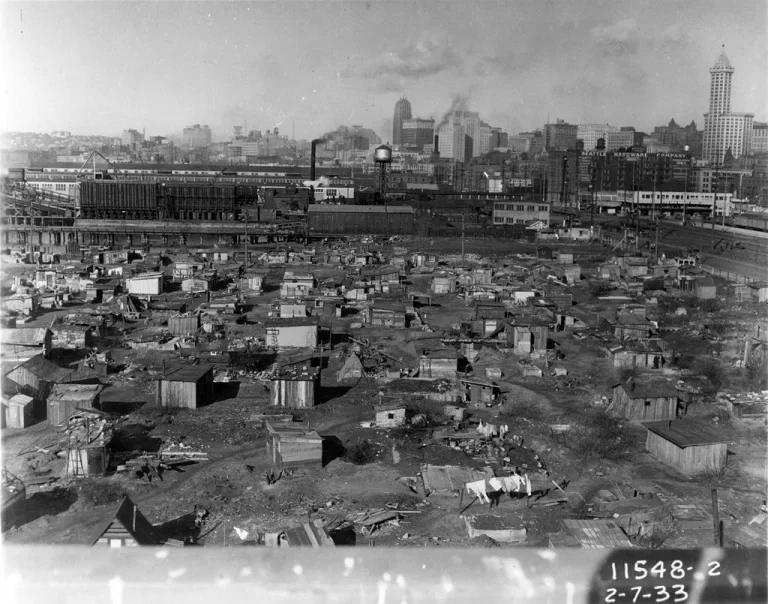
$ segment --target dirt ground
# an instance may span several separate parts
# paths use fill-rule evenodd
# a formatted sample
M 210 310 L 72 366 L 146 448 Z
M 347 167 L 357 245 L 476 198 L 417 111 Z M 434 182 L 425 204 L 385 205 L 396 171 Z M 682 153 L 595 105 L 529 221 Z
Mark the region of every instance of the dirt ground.
M 328 522 L 370 509 L 386 507 L 412 512 L 370 537 L 354 536 L 355 545 L 400 546 L 489 546 L 487 540 L 469 540 L 458 497 L 414 492 L 398 478 L 416 476 L 423 464 L 483 466 L 481 462 L 459 451 L 429 440 L 437 426 L 392 430 L 362 428 L 359 422 L 373 419 L 372 407 L 382 390 L 385 402 L 414 403 L 414 397 L 371 378 L 338 383 L 339 356 L 324 359 L 319 406 L 295 413 L 330 443 L 322 469 L 300 470 L 268 485 L 264 429 L 251 415 L 272 412 L 264 384 L 234 371 L 231 382 L 216 383 L 214 403 L 197 409 L 169 413 L 155 407 L 153 379 L 179 355 L 172 351 L 114 349 L 112 356 L 120 371 L 107 375 L 101 409 L 125 417 L 118 433 L 116 458 L 130 451 L 155 451 L 162 443 L 176 442 L 208 455 L 208 460 L 167 472 L 151 483 L 111 471 L 107 477 L 76 481 L 62 478 L 63 459 L 45 457 L 61 441 L 62 433 L 43 421 L 25 430 L 4 429 L 2 433 L 3 465 L 18 477 L 55 478 L 52 483 L 28 487 L 28 504 L 22 523 L 3 534 L 7 543 L 89 544 L 124 493 L 129 495 L 154 524 L 172 523 L 202 507 L 210 513 L 196 540 L 203 545 L 232 546 L 252 543 L 257 533 L 278 531 L 318 517 Z M 559 530 L 562 518 L 585 518 L 585 508 L 601 490 L 614 489 L 627 494 L 650 481 L 665 500 L 688 503 L 710 512 L 712 487 L 718 489 L 721 517 L 732 527 L 746 525 L 766 498 L 766 420 L 723 419 L 713 404 L 694 404 L 687 414 L 714 426 L 730 440 L 727 469 L 719 476 L 686 477 L 644 452 L 644 428 L 625 422 L 617 434 L 632 445 L 631 454 L 615 458 L 581 457 L 574 434 L 598 416 L 620 377 L 605 351 L 606 339 L 593 335 L 581 339 L 568 330 L 550 333 L 551 349 L 561 353 L 557 363 L 568 371 L 566 376 L 555 376 L 549 367 L 541 378 L 524 378 L 514 355 L 493 346 L 484 348 L 472 368 L 475 375 L 485 376 L 485 368 L 501 368 L 501 405 L 470 409 L 474 419 L 510 424 L 510 433 L 542 457 L 553 481 L 566 483 L 567 504 L 527 508 L 524 501 L 504 498 L 494 513 L 528 530 L 525 546 L 548 546 L 548 534 Z M 420 346 L 434 345 L 458 323 L 473 320 L 473 308 L 456 295 L 435 296 L 433 305 L 417 309 L 429 330 L 362 329 L 354 332 L 375 342 L 404 365 L 417 368 Z M 269 305 L 279 296 L 273 284 L 239 323 L 227 322 L 226 341 L 246 337 L 263 338 Z M 676 352 L 696 358 L 721 358 L 729 349 L 728 336 L 706 339 L 682 330 L 667 335 Z M 713 544 L 713 527 L 677 528 L 666 535 L 662 547 L 699 547 Z M 499 256 L 533 251 L 531 244 L 495 240 L 466 239 L 465 251 Z M 718 315 L 734 322 L 765 320 L 764 308 L 725 306 Z M 396 245 L 425 251 L 456 252 L 456 240 L 403 240 Z M 586 279 L 570 289 L 578 303 L 610 311 L 611 303 L 593 299 Z M 366 440 L 376 453 L 369 463 L 355 465 L 340 454 Z M 724 363 L 724 386 L 736 392 L 751 388 L 744 375 Z M 160 320 L 130 324 L 125 332 L 133 338 L 163 328 Z M 429 290 L 430 275 L 412 275 L 408 281 L 415 290 Z M 352 332 L 350 319 L 329 318 L 333 332 Z M 29 325 L 46 325 L 70 307 L 44 313 Z M 604 249 L 576 245 L 576 253 L 605 254 Z M 558 436 L 552 425 L 571 424 L 571 431 Z M 467 512 L 488 511 L 476 501 Z M 235 528 L 249 532 L 247 539 L 240 539 Z M 692 310 L 688 323 L 703 319 Z M 596 267 L 584 265 L 588 276 Z

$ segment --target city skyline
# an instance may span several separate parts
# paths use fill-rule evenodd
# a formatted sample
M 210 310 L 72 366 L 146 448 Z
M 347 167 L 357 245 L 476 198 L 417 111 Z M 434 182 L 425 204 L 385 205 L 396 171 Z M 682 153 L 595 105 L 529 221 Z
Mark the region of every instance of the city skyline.
M 71 3 L 6 3 L 2 6 L 3 56 L 7 82 L 3 130 L 43 132 L 66 129 L 75 133 L 117 136 L 126 128 L 146 129 L 148 135 L 171 135 L 194 123 L 210 123 L 215 140 L 225 140 L 237 124 L 264 131 L 278 126 L 284 134 L 311 139 L 342 124 L 363 124 L 391 143 L 393 104 L 403 93 L 412 104 L 414 116 L 440 119 L 457 96 L 489 122 L 512 133 L 532 129 L 559 117 L 571 123 L 607 123 L 647 130 L 674 117 L 681 123 L 703 124 L 709 82 L 706 73 L 723 46 L 738 69 L 732 92 L 734 107 L 756 113 L 756 121 L 765 120 L 766 84 L 765 3 L 747 2 L 727 6 L 717 2 L 687 4 L 659 2 L 613 3 L 553 1 L 534 5 L 487 2 L 464 4 L 423 2 L 368 5 L 360 2 L 316 3 L 117 3 L 90 5 L 85 19 Z

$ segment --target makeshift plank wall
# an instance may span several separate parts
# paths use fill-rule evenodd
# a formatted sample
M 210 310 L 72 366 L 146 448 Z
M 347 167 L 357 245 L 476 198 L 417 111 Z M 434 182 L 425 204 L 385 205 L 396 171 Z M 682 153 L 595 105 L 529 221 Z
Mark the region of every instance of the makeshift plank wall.
M 654 433 L 649 430 L 647 433 L 646 448 L 649 453 L 661 461 L 670 465 L 682 471 L 683 465 L 682 461 L 683 453 L 683 449 L 671 442 Z
M 163 406 L 172 407 L 184 407 L 194 409 L 198 407 L 197 392 L 198 388 L 196 382 L 177 382 L 161 380 L 157 382 L 158 394 L 158 403 Z
M 315 403 L 316 382 L 312 381 L 284 380 L 277 380 L 272 383 L 270 391 L 270 400 L 272 405 L 293 408 L 306 408 L 313 407 Z
M 681 471 L 688 475 L 692 475 L 704 472 L 718 471 L 725 467 L 727 456 L 727 444 L 709 444 L 707 445 L 702 445 L 686 447 L 683 451 L 681 457 Z

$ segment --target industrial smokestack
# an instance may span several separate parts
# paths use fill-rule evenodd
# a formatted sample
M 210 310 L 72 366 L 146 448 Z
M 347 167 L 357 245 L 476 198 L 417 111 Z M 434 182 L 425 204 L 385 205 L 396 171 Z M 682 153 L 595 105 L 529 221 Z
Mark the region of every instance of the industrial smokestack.
M 322 143 L 324 139 L 315 139 L 311 141 L 311 160 L 310 177 L 310 181 L 315 181 L 316 177 L 316 147 L 318 143 Z

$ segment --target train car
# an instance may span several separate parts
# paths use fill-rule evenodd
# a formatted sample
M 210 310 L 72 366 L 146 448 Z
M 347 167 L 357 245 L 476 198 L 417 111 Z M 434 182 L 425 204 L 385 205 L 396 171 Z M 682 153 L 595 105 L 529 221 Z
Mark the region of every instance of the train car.
M 413 208 L 409 206 L 387 206 L 333 205 L 313 204 L 308 207 L 309 227 L 310 233 L 316 234 L 339 235 L 376 234 L 385 235 L 410 235 L 416 233 L 416 220 Z
M 733 218 L 733 226 L 765 232 L 768 231 L 768 214 L 764 213 L 744 213 L 738 215 Z

